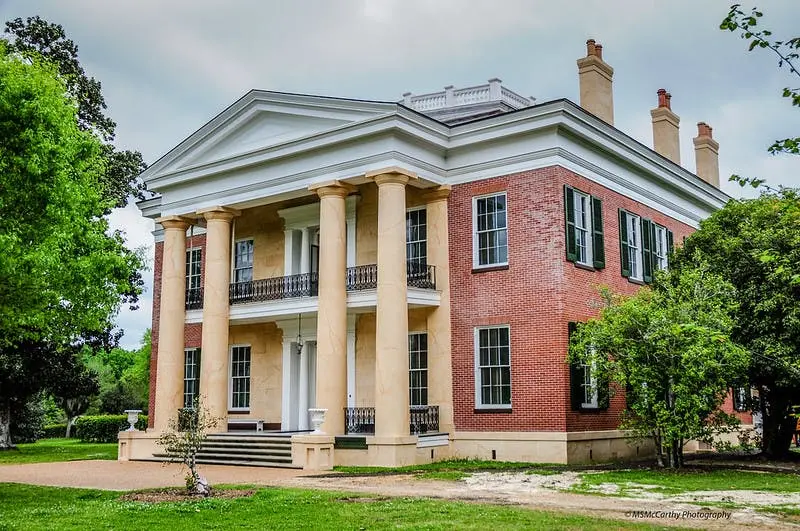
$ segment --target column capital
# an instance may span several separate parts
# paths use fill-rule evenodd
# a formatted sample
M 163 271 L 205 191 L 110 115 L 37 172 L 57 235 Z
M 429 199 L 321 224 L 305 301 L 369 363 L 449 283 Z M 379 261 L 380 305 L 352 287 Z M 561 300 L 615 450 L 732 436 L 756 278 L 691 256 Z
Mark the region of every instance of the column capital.
M 207 220 L 215 220 L 230 221 L 241 214 L 241 211 L 228 207 L 216 206 L 198 210 L 197 214 L 203 217 Z
M 161 224 L 165 230 L 177 229 L 185 232 L 193 222 L 191 219 L 181 216 L 173 215 L 156 218 L 155 222 Z
M 406 184 L 411 180 L 419 180 L 419 176 L 415 173 L 397 166 L 393 166 L 377 170 L 368 172 L 364 175 L 367 179 L 372 180 L 379 186 L 383 184 L 392 183 Z
M 320 198 L 328 196 L 336 196 L 344 198 L 348 195 L 357 191 L 357 187 L 346 182 L 334 179 L 332 180 L 307 186 L 309 190 L 316 193 Z
M 442 185 L 431 189 L 423 194 L 423 198 L 426 203 L 431 203 L 439 201 L 446 201 L 449 197 L 452 189 L 450 185 Z

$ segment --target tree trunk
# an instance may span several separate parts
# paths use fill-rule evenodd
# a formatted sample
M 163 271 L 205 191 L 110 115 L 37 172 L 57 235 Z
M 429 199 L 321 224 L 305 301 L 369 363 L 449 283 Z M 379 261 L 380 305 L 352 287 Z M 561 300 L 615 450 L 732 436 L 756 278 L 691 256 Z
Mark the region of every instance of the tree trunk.
M 15 447 L 11 439 L 10 427 L 11 421 L 11 415 L 10 404 L 7 400 L 0 402 L 0 451 L 5 450 L 14 449 Z
M 68 417 L 67 420 L 65 437 L 70 439 L 71 434 L 71 430 L 75 421 L 76 417 Z
M 792 402 L 782 393 L 770 390 L 763 386 L 760 390 L 762 394 L 761 407 L 763 428 L 762 443 L 762 450 L 764 455 L 772 459 L 782 459 L 789 455 L 792 437 L 796 429 L 797 420 L 790 416 Z

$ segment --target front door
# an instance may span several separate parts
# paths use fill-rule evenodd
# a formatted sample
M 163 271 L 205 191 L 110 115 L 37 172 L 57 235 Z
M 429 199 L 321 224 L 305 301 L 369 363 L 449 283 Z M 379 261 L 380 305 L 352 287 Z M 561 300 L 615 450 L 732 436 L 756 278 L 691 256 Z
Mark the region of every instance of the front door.
M 308 409 L 315 407 L 316 395 L 316 341 L 305 341 L 301 350 L 297 348 L 297 343 L 292 342 L 292 351 L 290 359 L 290 387 L 288 395 L 289 404 L 289 418 L 288 429 L 292 431 L 297 430 L 308 430 L 310 425 Z

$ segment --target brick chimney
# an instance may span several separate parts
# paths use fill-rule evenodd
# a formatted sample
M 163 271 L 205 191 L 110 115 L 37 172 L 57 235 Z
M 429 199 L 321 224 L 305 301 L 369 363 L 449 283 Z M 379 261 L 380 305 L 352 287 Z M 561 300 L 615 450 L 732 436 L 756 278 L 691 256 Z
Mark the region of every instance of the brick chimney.
M 594 39 L 588 39 L 587 44 L 587 56 L 577 60 L 579 72 L 580 98 L 580 106 L 613 126 L 613 101 L 612 86 L 613 68 L 602 59 L 602 45 L 596 43 Z
M 653 142 L 654 150 L 680 166 L 679 123 L 680 119 L 671 109 L 671 95 L 663 87 L 657 91 L 658 99 L 658 106 L 650 111 L 652 119 L 653 135 Z
M 696 173 L 700 178 L 718 188 L 720 187 L 719 178 L 719 165 L 718 156 L 719 144 L 712 138 L 712 128 L 707 124 L 703 122 L 698 122 L 698 136 L 693 139 L 695 148 L 696 162 Z

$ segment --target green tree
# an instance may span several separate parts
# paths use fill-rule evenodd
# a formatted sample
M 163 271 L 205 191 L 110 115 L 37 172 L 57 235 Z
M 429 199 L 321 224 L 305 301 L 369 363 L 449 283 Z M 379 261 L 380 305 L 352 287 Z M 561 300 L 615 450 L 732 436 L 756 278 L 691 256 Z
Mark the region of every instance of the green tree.
M 732 338 L 750 352 L 748 372 L 750 384 L 758 390 L 761 399 L 753 406 L 762 413 L 763 427 L 762 449 L 766 455 L 775 458 L 787 455 L 796 420 L 791 415 L 791 407 L 800 403 L 800 196 L 797 190 L 782 189 L 777 191 L 766 191 L 757 199 L 732 201 L 700 224 L 700 229 L 686 240 L 684 250 L 677 253 L 673 263 L 679 268 L 693 268 L 699 255 L 713 270 L 736 288 L 740 304 L 735 310 Z
M 7 22 L 5 26 L 9 49 L 29 59 L 43 58 L 55 65 L 68 93 L 77 103 L 76 121 L 82 130 L 90 131 L 101 140 L 101 154 L 105 161 L 104 169 L 99 175 L 99 180 L 106 197 L 112 200 L 111 207 L 121 207 L 126 205 L 131 196 L 143 200 L 146 188 L 144 184 L 138 177 L 146 167 L 139 151 L 118 150 L 112 143 L 115 137 L 116 123 L 104 113 L 107 106 L 101 91 L 101 82 L 88 76 L 78 60 L 78 46 L 68 38 L 62 26 L 48 22 L 37 16 L 25 19 L 17 18 Z
M 593 367 L 599 381 L 611 381 L 626 390 L 627 408 L 620 427 L 631 430 L 635 437 L 653 440 L 660 465 L 678 469 L 683 463 L 683 445 L 690 440 L 709 440 L 715 435 L 727 431 L 739 421 L 735 417 L 721 412 L 720 407 L 727 394 L 730 383 L 743 373 L 746 365 L 746 352 L 731 341 L 728 336 L 733 324 L 730 314 L 736 308 L 734 288 L 704 267 L 691 270 L 665 272 L 657 275 L 651 288 L 643 288 L 635 295 L 627 298 L 602 291 L 606 304 L 598 318 L 579 325 L 571 340 L 569 361 Z
M 138 271 L 142 262 L 138 255 L 126 249 L 121 234 L 110 231 L 105 214 L 113 205 L 113 199 L 102 193 L 102 181 L 107 167 L 102 144 L 94 134 L 78 127 L 77 110 L 55 68 L 36 58 L 22 58 L 0 43 L 0 174 L 0 217 L 3 221 L 0 231 L 0 448 L 12 447 L 9 430 L 11 404 L 23 401 L 59 378 L 58 370 L 75 355 L 75 348 L 110 348 L 119 337 L 112 332 L 114 318 L 121 302 L 136 302 L 141 287 Z

